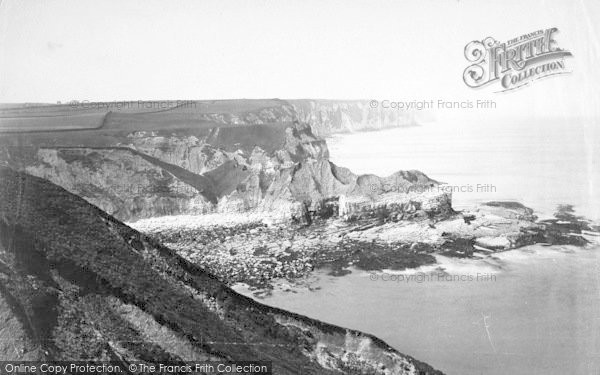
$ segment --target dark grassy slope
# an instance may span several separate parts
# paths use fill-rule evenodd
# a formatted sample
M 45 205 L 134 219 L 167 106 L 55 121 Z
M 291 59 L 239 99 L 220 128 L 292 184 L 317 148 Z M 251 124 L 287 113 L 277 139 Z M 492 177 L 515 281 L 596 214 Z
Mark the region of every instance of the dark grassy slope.
M 372 336 L 323 323 L 301 316 L 265 306 L 232 291 L 209 274 L 76 196 L 47 181 L 0 167 L 0 293 L 11 313 L 18 318 L 27 339 L 23 350 L 36 358 L 133 361 L 138 360 L 157 361 L 208 358 L 239 360 L 273 360 L 276 374 L 311 374 L 346 373 L 378 373 L 377 366 L 383 366 L 396 374 L 413 367 L 424 373 L 438 373 L 428 366 L 398 353 Z M 18 359 L 26 357 L 11 353 L 0 353 L 4 359 Z M 330 368 L 325 369 L 315 361 L 317 357 Z M 174 343 L 165 342 L 167 336 L 173 338 Z

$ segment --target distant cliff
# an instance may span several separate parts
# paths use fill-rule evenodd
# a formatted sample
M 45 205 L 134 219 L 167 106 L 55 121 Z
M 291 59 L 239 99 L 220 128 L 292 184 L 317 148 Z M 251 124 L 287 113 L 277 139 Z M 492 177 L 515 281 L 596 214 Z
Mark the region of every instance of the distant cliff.
M 113 361 L 128 369 L 127 364 L 134 362 L 161 363 L 179 361 L 231 361 L 264 360 L 273 362 L 273 374 L 440 374 L 429 366 L 396 351 L 380 340 L 365 333 L 323 323 L 306 317 L 263 305 L 234 292 L 204 270 L 180 257 L 171 250 L 125 225 L 82 199 L 43 179 L 0 167 L 0 316 L 2 323 L 0 342 L 0 360 L 23 361 L 55 361 L 60 360 Z
M 234 126 L 300 122 L 309 125 L 316 136 L 325 136 L 340 133 L 410 126 L 415 125 L 414 112 L 383 108 L 379 106 L 372 108 L 368 100 L 288 100 L 272 99 L 250 100 L 233 100 L 129 102 L 120 101 L 108 102 L 87 102 L 55 105 L 51 104 L 35 106 L 25 105 L 3 105 L 0 109 L 0 133 L 36 132 L 42 130 L 48 130 L 65 132 L 86 129 L 108 129 L 121 128 L 122 130 L 160 128 L 164 130 L 181 126 L 194 126 L 198 128 L 220 127 L 224 125 Z
M 346 101 L 332 100 L 310 100 L 292 100 L 288 101 L 293 107 L 299 121 L 310 125 L 315 133 L 320 136 L 326 136 L 337 133 L 344 133 L 362 131 L 382 130 L 387 128 L 404 127 L 415 125 L 414 116 L 413 112 L 382 108 L 378 105 L 375 109 L 370 105 L 370 101 L 350 100 Z

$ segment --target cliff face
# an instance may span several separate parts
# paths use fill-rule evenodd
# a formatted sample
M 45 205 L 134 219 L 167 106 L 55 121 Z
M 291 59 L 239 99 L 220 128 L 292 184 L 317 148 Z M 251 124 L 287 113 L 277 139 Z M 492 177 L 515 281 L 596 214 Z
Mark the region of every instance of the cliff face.
M 82 199 L 47 181 L 2 167 L 0 173 L 0 314 L 3 320 L 0 360 L 61 360 L 116 361 L 125 365 L 131 362 L 159 362 L 189 360 L 272 360 L 274 374 L 438 374 L 434 369 L 394 350 L 378 339 L 369 335 L 316 321 L 306 317 L 265 306 L 235 293 L 210 274 L 180 257 L 170 250 L 125 225 Z
M 314 100 L 310 99 L 288 100 L 272 99 L 274 100 L 228 100 L 204 102 L 186 102 L 179 107 L 162 112 L 149 111 L 142 106 L 143 113 L 129 114 L 132 108 L 139 111 L 139 105 L 127 105 L 120 111 L 114 111 L 107 120 L 109 124 L 120 126 L 131 124 L 132 120 L 148 123 L 153 122 L 159 123 L 194 120 L 221 125 L 237 126 L 242 125 L 257 125 L 279 123 L 290 123 L 295 121 L 309 125 L 316 136 L 327 136 L 338 133 L 374 130 L 415 125 L 414 112 L 383 108 L 379 105 L 373 108 L 368 100 Z
M 375 108 L 370 105 L 370 101 L 365 100 L 361 101 L 357 100 L 347 101 L 319 100 L 305 100 L 290 100 L 289 102 L 293 107 L 299 121 L 310 124 L 318 136 L 326 136 L 337 133 L 343 133 L 359 131 L 379 130 L 387 128 L 402 127 L 410 126 L 414 125 L 414 117 L 412 112 L 381 108 L 379 105 Z
M 297 203 L 277 180 L 285 177 L 285 170 L 292 168 L 301 162 L 313 162 L 327 160 L 327 151 L 324 141 L 315 138 L 307 127 L 293 126 L 252 125 L 243 127 L 215 128 L 205 132 L 183 131 L 169 133 L 136 131 L 119 138 L 112 145 L 96 146 L 92 143 L 85 146 L 53 146 L 30 149 L 31 159 L 23 166 L 27 172 L 47 179 L 86 199 L 119 218 L 130 220 L 145 217 L 186 213 L 199 214 L 210 212 L 236 212 L 254 209 L 280 209 L 289 216 Z M 273 191 L 275 186 L 283 191 Z
M 377 128 L 388 124 L 367 107 L 365 102 L 301 101 L 232 101 L 203 103 L 197 108 L 176 108 L 168 111 L 131 113 L 126 110 L 107 114 L 103 127 L 91 130 L 5 134 L 0 140 L 0 159 L 12 167 L 49 180 L 82 197 L 121 220 L 131 220 L 168 215 L 224 212 L 267 211 L 287 219 L 305 220 L 321 211 L 325 202 L 347 197 L 376 200 L 379 194 L 389 192 L 379 188 L 386 185 L 388 190 L 431 187 L 437 183 L 418 171 L 402 172 L 386 178 L 371 176 L 358 176 L 330 162 L 325 140 L 313 133 L 313 128 L 324 134 L 340 131 Z

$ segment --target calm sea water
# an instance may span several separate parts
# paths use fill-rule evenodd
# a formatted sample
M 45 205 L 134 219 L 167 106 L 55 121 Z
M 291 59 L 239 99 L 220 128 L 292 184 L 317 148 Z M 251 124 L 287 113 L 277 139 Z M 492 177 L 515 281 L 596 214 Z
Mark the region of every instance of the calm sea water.
M 600 249 L 596 246 L 589 249 L 532 246 L 481 260 L 439 259 L 440 266 L 451 275 L 472 275 L 476 280 L 407 282 L 407 277 L 379 274 L 374 282 L 372 275 L 359 271 L 337 279 L 318 273 L 313 285 L 322 288 L 317 291 L 278 292 L 261 301 L 325 321 L 373 333 L 401 351 L 427 362 L 449 374 L 600 374 Z M 551 214 L 558 203 L 573 203 L 578 212 L 592 218 L 600 217 L 599 193 L 600 173 L 598 162 L 600 135 L 593 124 L 568 121 L 525 123 L 513 122 L 482 125 L 477 123 L 433 124 L 412 128 L 337 136 L 329 142 L 333 161 L 358 173 L 389 174 L 401 169 L 420 169 L 431 177 L 458 187 L 471 186 L 473 191 L 454 193 L 455 208 L 463 208 L 486 200 L 518 200 L 532 207 L 540 214 Z M 495 190 L 477 191 L 477 184 L 494 186 Z M 477 281 L 477 274 L 494 276 Z
M 313 285 L 322 289 L 315 291 L 299 290 L 294 293 L 278 291 L 261 302 L 306 315 L 323 321 L 372 333 L 402 352 L 424 361 L 449 374 L 461 375 L 474 374 L 529 374 L 533 375 L 564 374 L 600 374 L 600 251 L 565 248 L 530 247 L 500 254 L 498 258 L 485 261 L 460 261 L 453 259 L 440 259 L 442 267 L 452 276 L 473 275 L 473 281 L 448 281 L 436 278 L 419 282 L 405 274 L 403 279 L 396 274 L 377 274 L 377 280 L 372 280 L 372 275 L 358 270 L 344 277 L 332 277 L 319 272 Z
M 372 173 L 384 176 L 399 170 L 416 169 L 439 181 L 447 183 L 456 189 L 452 198 L 456 208 L 465 208 L 482 201 L 497 200 L 517 200 L 544 214 L 552 214 L 557 204 L 568 203 L 575 205 L 578 212 L 592 218 L 600 219 L 600 123 L 569 120 L 553 120 L 524 123 L 511 121 L 503 122 L 447 122 L 431 123 L 418 127 L 337 136 L 328 140 L 332 161 L 357 173 Z M 477 191 L 477 185 L 489 188 Z

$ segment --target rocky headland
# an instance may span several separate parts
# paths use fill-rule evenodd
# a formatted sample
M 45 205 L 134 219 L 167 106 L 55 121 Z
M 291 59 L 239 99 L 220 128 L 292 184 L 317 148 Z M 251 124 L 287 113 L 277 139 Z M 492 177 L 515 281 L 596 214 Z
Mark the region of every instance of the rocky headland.
M 127 221 L 168 215 L 257 211 L 274 212 L 305 221 L 306 212 L 318 211 L 326 199 L 342 195 L 366 195 L 374 185 L 388 185 L 392 189 L 404 188 L 415 185 L 426 186 L 433 182 L 420 172 L 406 172 L 381 180 L 373 176 L 356 176 L 349 171 L 330 162 L 325 140 L 318 135 L 408 125 L 400 119 L 402 112 L 394 111 L 389 113 L 370 109 L 367 101 L 322 101 L 242 100 L 195 102 L 161 111 L 151 111 L 137 103 L 122 104 L 118 111 L 113 103 L 73 106 L 68 105 L 3 109 L 0 115 L 0 161 L 9 166 L 49 180 L 82 197 L 118 218 Z M 48 131 L 62 120 L 72 122 L 96 116 L 103 107 L 106 113 L 100 126 L 91 128 Z M 50 125 L 37 127 L 37 131 L 18 132 L 10 126 L 34 123 L 45 116 Z
M 63 353 L 54 358 L 78 357 L 89 350 L 68 346 L 72 323 L 99 342 L 93 353 L 114 358 L 148 355 L 147 350 L 181 358 L 184 347 L 203 357 L 232 358 L 274 357 L 282 373 L 297 373 L 296 368 L 312 369 L 299 373 L 375 373 L 379 374 L 436 373 L 432 369 L 400 354 L 368 335 L 330 326 L 278 310 L 268 308 L 235 294 L 228 286 L 245 282 L 259 294 L 268 293 L 275 282 L 299 283 L 316 269 L 327 269 L 332 275 L 343 275 L 354 270 L 400 270 L 435 264 L 437 256 L 476 257 L 538 243 L 584 246 L 598 237 L 599 227 L 579 216 L 568 206 L 559 207 L 554 219 L 539 220 L 531 209 L 516 202 L 489 202 L 459 213 L 452 208 L 452 196 L 443 185 L 419 171 L 400 171 L 386 177 L 356 174 L 331 162 L 324 135 L 347 131 L 373 130 L 411 124 L 399 114 L 371 110 L 365 101 L 242 101 L 198 101 L 196 107 L 182 106 L 156 111 L 122 106 L 121 110 L 66 106 L 3 109 L 0 118 L 4 130 L 0 139 L 0 161 L 3 165 L 3 245 L 0 272 L 5 299 L 12 301 L 13 310 L 1 312 L 14 317 L 15 337 L 34 339 L 22 349 L 28 353 L 43 344 L 42 336 L 61 342 L 60 347 L 50 346 L 34 353 Z M 181 348 L 116 346 L 119 339 L 147 337 L 158 332 L 180 341 Z M 233 351 L 220 344 L 203 344 L 199 337 L 213 337 L 222 328 L 230 340 L 272 342 L 269 350 L 243 346 Z M 192 310 L 171 314 L 160 298 L 140 290 L 142 284 L 174 298 L 173 304 L 190 304 Z M 48 322 L 35 309 L 38 294 L 41 302 L 56 307 L 58 318 Z M 120 318 L 132 332 L 106 319 L 98 332 L 91 322 L 107 317 Z M 42 268 L 28 271 L 21 256 L 36 256 Z M 99 301 L 110 307 L 102 317 L 94 315 Z M 211 324 L 195 328 L 191 322 L 209 317 Z M 277 345 L 291 341 L 298 349 L 280 349 Z M 145 271 L 127 279 L 135 264 Z M 58 126 L 61 117 L 79 126 Z M 31 124 L 27 131 L 16 131 L 21 123 Z M 39 319 L 40 329 L 26 326 Z M 96 121 L 101 114 L 100 124 L 85 123 L 84 119 Z M 14 247 L 21 238 L 33 241 Z M 46 116 L 56 123 L 38 122 Z M 16 297 L 24 287 L 24 298 Z
M 538 221 L 531 209 L 515 202 L 490 202 L 467 212 L 454 212 L 451 194 L 438 182 L 418 171 L 400 171 L 390 176 L 358 175 L 330 161 L 326 140 L 320 136 L 338 132 L 369 130 L 408 125 L 406 112 L 373 110 L 366 101 L 299 100 L 240 100 L 229 101 L 184 102 L 178 106 L 157 112 L 140 103 L 113 103 L 2 109 L 2 124 L 42 116 L 84 118 L 106 111 L 101 126 L 86 130 L 40 131 L 23 133 L 5 132 L 0 138 L 2 162 L 14 168 L 51 181 L 175 249 L 189 260 L 208 269 L 226 283 L 245 282 L 257 287 L 269 287 L 270 280 L 281 278 L 297 280 L 319 267 L 330 267 L 333 274 L 345 274 L 350 266 L 367 270 L 409 268 L 434 263 L 436 254 L 466 257 L 538 243 L 571 243 L 583 246 L 587 241 L 583 231 L 593 232 L 592 224 L 562 209 L 554 222 Z

